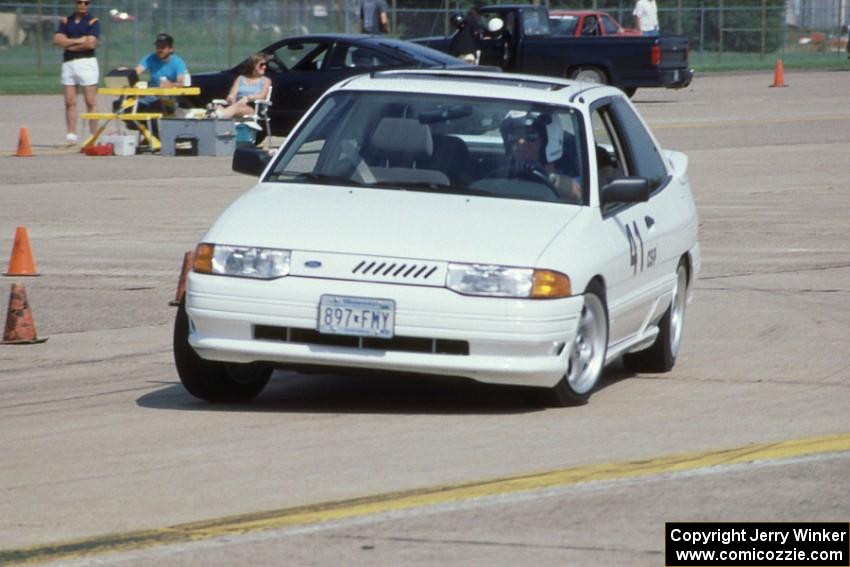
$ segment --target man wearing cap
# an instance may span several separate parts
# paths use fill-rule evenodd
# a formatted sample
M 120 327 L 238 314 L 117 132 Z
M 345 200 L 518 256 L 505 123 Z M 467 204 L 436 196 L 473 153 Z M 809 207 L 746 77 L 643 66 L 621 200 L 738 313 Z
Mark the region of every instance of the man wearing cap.
M 564 129 L 559 119 L 547 113 L 522 111 L 509 111 L 499 126 L 508 160 L 507 169 L 499 173 L 509 178 L 521 179 L 544 185 L 555 192 L 558 197 L 568 202 L 575 203 L 582 203 L 582 187 L 575 171 L 568 171 L 567 162 L 575 161 L 575 147 L 565 147 Z
M 82 86 L 87 112 L 96 112 L 96 90 L 99 79 L 99 70 L 95 52 L 100 30 L 99 20 L 89 14 L 89 0 L 75 0 L 75 12 L 68 17 L 62 18 L 53 39 L 54 46 L 63 47 L 63 62 L 61 74 L 61 82 L 64 88 L 65 110 L 67 131 L 66 143 L 75 144 L 78 140 L 76 133 L 77 111 L 77 85 Z M 97 121 L 92 120 L 90 124 L 91 133 L 97 130 Z
M 183 59 L 174 53 L 174 41 L 171 35 L 160 33 L 155 40 L 155 51 L 144 57 L 134 69 L 138 75 L 149 70 L 150 76 L 148 87 L 184 87 L 184 80 L 187 73 L 187 67 Z M 168 97 L 146 96 L 139 100 L 138 112 L 161 112 L 169 114 L 173 112 L 177 105 L 174 99 Z

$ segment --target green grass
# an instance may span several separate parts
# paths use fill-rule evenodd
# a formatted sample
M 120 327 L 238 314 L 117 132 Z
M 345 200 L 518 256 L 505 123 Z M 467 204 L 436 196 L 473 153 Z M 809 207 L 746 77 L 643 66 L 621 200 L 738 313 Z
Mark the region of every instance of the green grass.
M 705 52 L 701 54 L 695 50 L 690 53 L 690 64 L 700 73 L 743 71 L 773 70 L 777 59 L 782 58 L 785 69 L 815 69 L 819 70 L 836 69 L 850 69 L 850 62 L 845 51 L 815 52 L 788 51 L 766 54 L 762 57 L 756 53 L 723 53 Z M 58 94 L 63 92 L 59 83 L 60 65 L 53 56 L 49 63 L 43 62 L 39 70 L 30 49 L 7 49 L 0 56 L 0 94 Z M 205 57 L 188 46 L 181 54 L 189 63 L 191 71 L 217 70 L 227 67 L 226 54 L 221 54 L 217 57 Z M 111 50 L 108 58 L 109 66 L 114 67 L 120 64 L 131 65 L 135 63 L 135 56 L 126 50 Z M 234 50 L 234 57 L 242 58 L 244 49 Z M 99 53 L 100 63 L 105 64 L 104 56 Z
M 835 52 L 811 52 L 789 51 L 772 53 L 761 56 L 757 53 L 722 53 L 706 52 L 701 56 L 698 51 L 692 51 L 690 55 L 690 62 L 694 69 L 701 73 L 733 71 L 746 71 L 769 70 L 774 69 L 777 59 L 782 59 L 784 68 L 797 70 L 806 69 L 817 70 L 840 69 L 850 69 L 850 62 L 845 51 Z
M 6 64 L 0 64 L 0 94 L 59 94 L 63 91 L 60 82 L 60 64 L 43 65 L 40 75 L 34 65 Z

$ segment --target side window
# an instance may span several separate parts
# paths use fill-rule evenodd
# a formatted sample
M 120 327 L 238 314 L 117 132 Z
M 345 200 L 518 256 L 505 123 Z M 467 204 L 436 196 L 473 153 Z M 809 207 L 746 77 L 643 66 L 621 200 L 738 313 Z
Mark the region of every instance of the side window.
M 584 17 L 582 25 L 582 36 L 599 36 L 599 25 L 596 16 L 590 15 Z
M 603 105 L 592 111 L 591 118 L 599 184 L 600 189 L 612 178 L 631 175 L 631 170 L 627 161 L 622 141 L 616 128 L 614 119 L 610 105 Z
M 272 63 L 279 61 L 283 63 L 287 70 L 306 71 L 318 71 L 321 67 L 323 61 L 329 50 L 329 44 L 316 42 L 300 42 L 296 43 L 290 43 L 279 48 L 274 52 L 271 58 Z
M 632 174 L 648 179 L 650 183 L 650 190 L 655 191 L 666 183 L 668 175 L 663 159 L 658 148 L 638 116 L 629 104 L 623 99 L 614 99 L 612 105 L 619 121 L 623 126 L 621 130 L 626 138 L 625 142 L 630 150 L 635 172 Z
M 530 7 L 522 12 L 523 30 L 524 35 L 548 35 L 550 32 L 548 17 L 546 12 Z
M 620 30 L 618 25 L 612 18 L 607 15 L 602 15 L 601 19 L 606 35 L 614 35 L 618 34 Z
M 399 61 L 384 54 L 367 48 L 354 46 L 348 46 L 343 61 L 343 66 L 349 68 L 356 68 L 369 69 L 384 66 L 391 66 L 399 63 Z

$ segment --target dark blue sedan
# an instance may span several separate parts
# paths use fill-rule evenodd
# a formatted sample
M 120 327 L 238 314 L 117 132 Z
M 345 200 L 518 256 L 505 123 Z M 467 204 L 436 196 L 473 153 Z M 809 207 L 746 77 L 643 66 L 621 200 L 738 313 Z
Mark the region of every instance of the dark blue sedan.
M 262 49 L 268 58 L 267 76 L 272 80 L 271 132 L 275 135 L 286 135 L 306 111 L 326 90 L 339 81 L 352 76 L 373 71 L 395 68 L 446 68 L 466 65 L 454 57 L 427 47 L 395 39 L 379 36 L 343 34 L 322 34 L 291 37 L 277 42 Z M 242 62 L 232 68 L 218 72 L 192 74 L 192 85 L 201 87 L 201 95 L 192 100 L 193 105 L 203 106 L 215 99 L 225 99 L 242 66 Z

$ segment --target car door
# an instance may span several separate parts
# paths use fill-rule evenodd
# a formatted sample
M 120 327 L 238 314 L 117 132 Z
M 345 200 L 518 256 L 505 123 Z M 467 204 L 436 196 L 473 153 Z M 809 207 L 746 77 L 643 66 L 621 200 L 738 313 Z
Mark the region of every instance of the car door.
M 645 203 L 614 203 L 603 206 L 601 210 L 603 230 L 609 255 L 606 276 L 607 305 L 609 313 L 609 341 L 612 346 L 631 339 L 642 330 L 653 309 L 656 297 L 653 291 L 653 269 L 656 262 L 657 246 L 657 232 L 652 200 Z M 624 125 L 614 108 L 614 96 L 599 101 L 591 106 L 592 151 L 595 156 L 598 199 L 606 182 L 612 178 L 638 175 Z
M 675 276 L 679 261 L 688 246 L 681 241 L 681 235 L 686 234 L 691 216 L 687 199 L 682 192 L 677 190 L 657 143 L 626 97 L 617 97 L 611 105 L 623 132 L 624 144 L 635 174 L 648 180 L 650 185 L 650 197 L 644 212 L 645 238 L 648 244 L 645 258 L 648 293 L 659 300 L 653 318 L 659 318 L 667 306 L 675 283 Z

